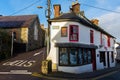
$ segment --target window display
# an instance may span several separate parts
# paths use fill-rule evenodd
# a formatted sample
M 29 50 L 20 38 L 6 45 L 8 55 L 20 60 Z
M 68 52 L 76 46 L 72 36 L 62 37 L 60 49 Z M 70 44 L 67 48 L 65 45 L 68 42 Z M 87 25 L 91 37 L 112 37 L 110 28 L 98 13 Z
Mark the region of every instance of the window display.
M 62 66 L 66 65 L 70 66 L 68 65 L 75 66 L 80 65 L 84 65 L 92 63 L 91 53 L 92 55 L 91 49 L 83 48 L 59 48 L 60 52 L 59 50 L 59 65 L 63 65 Z
M 64 64 L 64 65 L 68 64 L 68 57 L 67 48 L 60 48 L 60 64 Z

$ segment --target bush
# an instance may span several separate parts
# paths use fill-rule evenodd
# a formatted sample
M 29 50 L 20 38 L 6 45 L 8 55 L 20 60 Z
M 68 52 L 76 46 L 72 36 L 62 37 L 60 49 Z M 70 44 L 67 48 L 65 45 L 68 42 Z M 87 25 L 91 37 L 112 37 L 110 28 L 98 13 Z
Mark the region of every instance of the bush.
M 1 47 L 0 52 L 0 60 L 10 57 L 11 49 L 11 36 L 6 32 L 2 30 L 0 30 L 0 49 Z

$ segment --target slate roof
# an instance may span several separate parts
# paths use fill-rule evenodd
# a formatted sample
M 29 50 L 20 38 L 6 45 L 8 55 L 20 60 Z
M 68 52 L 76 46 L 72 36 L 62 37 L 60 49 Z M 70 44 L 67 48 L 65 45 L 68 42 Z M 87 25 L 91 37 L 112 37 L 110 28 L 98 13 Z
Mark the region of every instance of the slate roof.
M 88 27 L 92 28 L 103 33 L 112 37 L 115 38 L 115 37 L 110 34 L 100 27 L 94 24 L 88 19 L 84 16 L 78 16 L 74 13 L 70 12 L 72 13 L 64 13 L 58 17 L 51 19 L 50 18 L 50 22 L 57 22 L 70 21 L 78 22 L 82 24 L 87 26 Z
M 14 28 L 25 27 L 29 27 L 32 22 L 34 21 L 37 16 L 38 15 L 23 15 L 19 16 L 0 16 L 0 28 Z

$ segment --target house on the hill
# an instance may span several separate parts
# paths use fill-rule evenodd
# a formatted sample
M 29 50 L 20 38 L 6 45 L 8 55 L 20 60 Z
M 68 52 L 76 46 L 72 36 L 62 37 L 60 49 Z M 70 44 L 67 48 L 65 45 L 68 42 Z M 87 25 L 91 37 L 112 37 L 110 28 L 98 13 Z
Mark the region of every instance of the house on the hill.
M 44 32 L 40 26 L 39 20 L 37 15 L 21 15 L 19 16 L 0 16 L 0 29 L 1 29 L 7 32 L 11 35 L 13 34 L 14 36 L 14 44 L 15 42 L 14 49 L 16 51 L 28 51 L 40 48 L 44 46 Z
M 80 4 L 78 3 L 76 3 L 72 5 L 72 8 L 71 8 L 69 13 L 64 13 L 60 14 L 61 7 L 58 4 L 54 6 L 55 17 L 52 19 L 50 21 L 51 25 L 50 30 L 51 37 L 50 35 L 51 48 L 48 56 L 47 59 L 52 61 L 52 70 L 55 71 L 60 71 L 73 73 L 77 73 L 90 72 L 96 70 L 112 67 L 116 66 L 115 65 L 114 52 L 114 47 L 115 37 L 110 34 L 100 27 L 98 25 L 98 20 L 95 20 L 97 19 L 91 21 L 84 16 L 83 12 L 83 10 L 81 14 L 80 8 Z

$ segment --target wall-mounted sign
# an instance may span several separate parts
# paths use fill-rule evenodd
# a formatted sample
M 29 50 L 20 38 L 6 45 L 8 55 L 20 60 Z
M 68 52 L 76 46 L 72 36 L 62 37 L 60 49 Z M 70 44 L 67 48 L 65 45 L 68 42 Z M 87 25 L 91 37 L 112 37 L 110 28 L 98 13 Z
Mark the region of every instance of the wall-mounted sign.
M 52 26 L 53 29 L 59 29 L 59 26 Z

